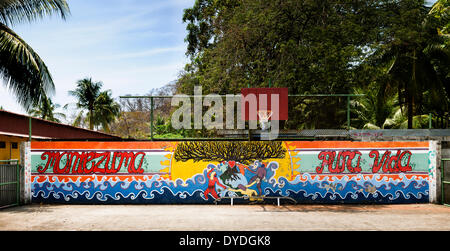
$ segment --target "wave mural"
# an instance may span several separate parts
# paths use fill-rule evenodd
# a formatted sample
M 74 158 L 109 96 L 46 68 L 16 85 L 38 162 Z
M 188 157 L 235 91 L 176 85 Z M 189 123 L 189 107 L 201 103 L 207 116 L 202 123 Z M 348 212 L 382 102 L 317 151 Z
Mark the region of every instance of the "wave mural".
M 429 150 L 428 142 L 349 142 L 345 141 L 327 142 L 210 142 L 32 142 L 31 162 L 32 170 L 31 181 L 32 201 L 48 203 L 143 204 L 173 204 L 192 203 L 199 204 L 228 203 L 231 198 L 237 203 L 249 203 L 270 202 L 277 198 L 283 199 L 284 203 L 428 203 L 430 198 L 430 186 L 432 179 L 430 172 L 429 155 L 433 153 Z

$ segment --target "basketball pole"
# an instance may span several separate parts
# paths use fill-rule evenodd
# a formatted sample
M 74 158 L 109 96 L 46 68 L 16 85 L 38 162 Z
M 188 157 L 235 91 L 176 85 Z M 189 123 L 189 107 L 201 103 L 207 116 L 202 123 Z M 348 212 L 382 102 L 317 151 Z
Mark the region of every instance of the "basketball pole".
M 153 133 L 154 125 L 153 127 L 154 121 L 153 122 L 154 118 L 153 114 L 154 106 L 153 97 L 150 97 L 150 108 L 151 106 L 150 113 L 150 137 L 152 142 L 153 140 Z
M 347 130 L 350 130 L 350 96 L 347 96 Z
M 251 139 L 251 132 L 250 125 L 248 125 L 248 140 L 250 143 Z M 250 83 L 249 84 L 248 82 L 247 87 L 250 88 Z

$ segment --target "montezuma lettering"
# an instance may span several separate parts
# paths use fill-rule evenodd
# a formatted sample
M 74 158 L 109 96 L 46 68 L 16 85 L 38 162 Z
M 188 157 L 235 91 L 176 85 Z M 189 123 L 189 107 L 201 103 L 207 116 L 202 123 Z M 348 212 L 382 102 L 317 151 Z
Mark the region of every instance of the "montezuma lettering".
M 336 155 L 336 151 L 323 151 L 319 153 L 318 157 L 322 162 L 321 166 L 316 167 L 317 173 L 322 173 L 325 166 L 327 166 L 330 173 L 342 173 L 347 168 L 349 172 L 354 173 L 361 172 L 360 162 L 362 154 L 357 149 L 353 151 L 341 151 Z M 358 155 L 356 166 L 352 166 L 352 161 Z
M 129 174 L 139 174 L 143 173 L 142 165 L 144 160 L 145 154 L 144 152 L 137 152 L 137 153 L 122 151 L 124 152 L 94 152 L 96 151 L 87 152 L 65 151 L 66 152 L 50 151 L 46 151 L 41 155 L 41 159 L 47 161 L 45 166 L 38 166 L 37 171 L 40 173 L 45 173 L 49 168 L 53 168 L 53 174 L 114 174 L 120 171 L 122 167 L 126 167 Z

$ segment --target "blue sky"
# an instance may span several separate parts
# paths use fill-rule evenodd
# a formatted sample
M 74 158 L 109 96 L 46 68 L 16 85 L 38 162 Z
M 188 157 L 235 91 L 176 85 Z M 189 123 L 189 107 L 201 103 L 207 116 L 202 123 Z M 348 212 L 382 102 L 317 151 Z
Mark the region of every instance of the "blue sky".
M 76 103 L 75 99 L 67 94 L 69 90 L 75 89 L 76 81 L 85 77 L 92 77 L 94 81 L 103 81 L 103 89 L 111 89 L 114 97 L 127 94 L 145 95 L 153 88 L 161 87 L 174 80 L 188 61 L 185 55 L 186 47 L 184 40 L 186 33 L 185 25 L 182 21 L 183 10 L 193 6 L 195 0 L 68 0 L 72 15 L 64 21 L 56 16 L 48 17 L 33 23 L 16 25 L 13 29 L 38 53 L 47 65 L 53 77 L 56 89 L 52 100 L 62 106 L 68 103 Z M 14 96 L 1 84 L 0 89 L 0 106 L 9 111 L 25 114 L 24 110 L 18 105 Z

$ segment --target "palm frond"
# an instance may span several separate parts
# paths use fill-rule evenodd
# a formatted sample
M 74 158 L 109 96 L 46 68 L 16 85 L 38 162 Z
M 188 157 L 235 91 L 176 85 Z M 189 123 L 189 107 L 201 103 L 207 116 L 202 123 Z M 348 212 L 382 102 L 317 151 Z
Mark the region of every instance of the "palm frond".
M 95 82 L 90 78 L 85 78 L 77 81 L 77 87 L 75 90 L 69 91 L 69 94 L 77 98 L 77 107 L 88 112 L 84 119 L 78 117 L 75 121 L 84 121 L 88 123 L 91 130 L 95 127 L 102 126 L 105 131 L 109 131 L 109 124 L 115 120 L 120 114 L 120 107 L 118 103 L 114 101 L 110 90 L 102 91 L 101 92 L 102 82 Z
M 66 0 L 1 0 L 0 3 L 0 22 L 6 25 L 10 26 L 19 23 L 27 22 L 31 22 L 41 18 L 55 14 L 59 15 L 64 20 L 70 13 L 70 11 Z
M 106 132 L 109 132 L 109 123 L 113 122 L 116 118 L 116 117 L 120 115 L 120 108 L 119 104 L 115 102 L 111 95 L 111 91 L 107 90 L 100 93 L 95 102 L 94 116 L 93 117 L 95 120 L 94 124 L 101 125 Z
M 77 127 L 81 127 L 82 123 L 88 118 L 85 118 L 84 113 L 84 111 L 80 111 L 74 120 L 72 124 L 72 125 Z
M 46 65 L 35 51 L 21 38 L 4 24 L 0 23 L 0 76 L 4 81 L 4 85 L 18 97 L 18 103 L 27 110 L 30 108 L 33 103 L 37 103 L 41 100 L 42 94 L 53 94 L 54 90 L 54 84 L 50 73 Z
M 380 127 L 371 123 L 368 123 L 364 125 L 363 128 L 363 129 L 376 130 L 382 129 Z
M 103 82 L 93 82 L 91 78 L 85 78 L 78 81 L 77 82 L 77 87 L 75 90 L 71 90 L 67 93 L 72 96 L 76 97 L 78 100 L 77 104 L 78 108 L 81 108 L 89 110 L 93 110 L 94 108 L 95 99 L 97 98 L 100 93 L 101 88 L 103 84 L 101 83 Z
M 435 14 L 433 13 L 438 13 L 445 9 L 448 9 L 448 7 L 446 7 L 444 2 L 441 0 L 439 0 L 435 2 L 432 7 L 428 13 L 430 15 Z

